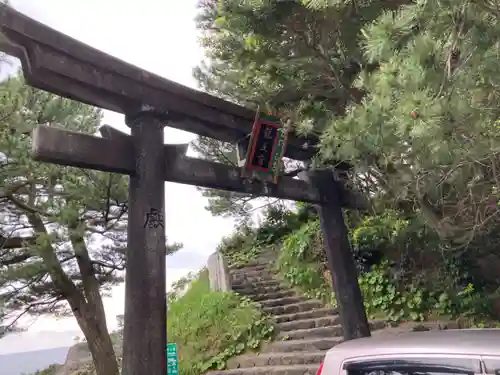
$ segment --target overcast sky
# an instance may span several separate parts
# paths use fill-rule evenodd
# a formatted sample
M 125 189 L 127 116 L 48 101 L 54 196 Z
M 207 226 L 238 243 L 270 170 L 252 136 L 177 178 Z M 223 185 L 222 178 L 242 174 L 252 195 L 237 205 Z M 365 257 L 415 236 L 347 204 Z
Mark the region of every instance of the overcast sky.
M 196 11 L 196 0 L 77 0 L 11 0 L 11 4 L 23 13 L 68 35 L 105 52 L 149 71 L 190 87 L 197 88 L 196 82 L 192 77 L 192 70 L 204 56 L 197 43 L 197 33 L 194 22 Z M 167 285 L 191 271 L 203 267 L 222 236 L 231 233 L 233 224 L 230 220 L 212 217 L 204 208 L 207 202 L 193 186 L 166 183 L 166 233 L 170 241 L 182 242 L 185 248 L 167 259 Z M 0 341 L 0 354 L 70 345 L 74 337 L 81 334 L 74 318 L 56 319 L 49 316 L 37 319 L 24 334 L 8 336 Z M 112 298 L 104 299 L 109 329 L 116 328 L 116 315 L 123 313 L 124 285 L 114 288 Z M 186 143 L 193 139 L 194 135 L 174 129 L 165 129 L 165 143 Z M 107 111 L 103 122 L 127 131 L 122 115 Z

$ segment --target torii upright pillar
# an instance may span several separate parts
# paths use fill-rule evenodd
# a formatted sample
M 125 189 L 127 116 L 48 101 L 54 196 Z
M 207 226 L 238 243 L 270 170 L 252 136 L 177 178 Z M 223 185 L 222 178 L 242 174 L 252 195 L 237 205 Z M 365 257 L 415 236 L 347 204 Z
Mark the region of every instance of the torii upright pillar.
M 136 113 L 126 116 L 126 124 L 130 126 L 135 159 L 135 174 L 130 175 L 129 194 L 127 269 L 125 280 L 125 307 L 122 375 L 136 375 L 139 368 L 141 374 L 164 375 L 166 370 L 165 362 L 166 334 L 166 240 L 164 224 L 165 210 L 165 191 L 164 184 L 165 158 L 163 141 L 164 137 L 164 122 L 155 118 L 154 113 L 143 107 Z
M 324 245 L 328 263 L 328 267 L 332 276 L 332 283 L 341 318 L 344 339 L 348 340 L 370 336 L 370 330 L 363 302 L 363 297 L 357 279 L 357 272 L 348 237 L 348 232 L 343 215 L 342 206 L 340 202 L 341 192 L 338 181 L 334 177 L 334 172 L 330 170 L 311 170 L 302 177 L 310 181 L 310 182 L 325 201 L 317 205 L 319 213 Z

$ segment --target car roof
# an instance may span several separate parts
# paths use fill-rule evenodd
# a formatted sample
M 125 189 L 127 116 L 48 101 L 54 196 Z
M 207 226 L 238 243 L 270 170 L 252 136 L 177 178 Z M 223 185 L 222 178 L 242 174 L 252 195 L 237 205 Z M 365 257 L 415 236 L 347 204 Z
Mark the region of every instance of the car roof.
M 334 353 L 337 358 L 343 360 L 357 357 L 393 354 L 457 354 L 479 355 L 500 355 L 500 329 L 462 329 L 460 330 L 449 330 L 414 332 L 409 332 L 391 336 L 379 336 L 352 340 L 344 342 L 334 347 L 328 351 L 328 356 Z

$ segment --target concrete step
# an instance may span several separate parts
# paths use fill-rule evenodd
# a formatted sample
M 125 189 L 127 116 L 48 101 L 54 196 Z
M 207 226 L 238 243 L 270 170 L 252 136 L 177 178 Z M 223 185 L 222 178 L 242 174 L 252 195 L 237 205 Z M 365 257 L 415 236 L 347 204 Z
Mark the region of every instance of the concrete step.
M 315 338 L 295 340 L 275 341 L 268 344 L 263 347 L 261 351 L 263 353 L 280 353 L 284 352 L 286 353 L 303 351 L 301 352 L 325 351 L 330 349 L 343 341 L 343 337 L 334 337 L 324 338 L 318 337 L 320 338 Z
M 276 340 L 296 340 L 314 338 L 328 338 L 335 337 L 344 335 L 343 334 L 342 326 L 338 325 L 337 326 L 325 327 L 321 327 L 304 329 L 289 331 L 283 331 L 278 333 Z
M 231 276 L 232 284 L 241 284 L 245 283 L 254 284 L 259 282 L 276 281 L 277 281 L 275 277 L 273 275 L 253 276 L 248 276 L 244 274 L 240 274 L 242 275 L 235 275 Z
M 260 253 L 258 257 L 259 260 L 270 260 L 275 261 L 278 257 L 279 255 L 279 251 L 265 251 L 261 253 Z
M 329 315 L 323 317 L 295 320 L 282 322 L 277 324 L 278 331 L 283 332 L 291 331 L 295 330 L 308 329 L 320 327 L 324 327 L 333 326 L 340 324 L 340 315 Z
M 384 320 L 372 320 L 368 322 L 370 323 L 369 324 L 371 332 L 383 329 L 389 326 L 390 324 L 388 321 Z
M 252 278 L 247 278 L 243 277 L 239 278 L 232 277 L 231 280 L 231 284 L 232 286 L 236 285 L 238 286 L 253 285 L 259 283 L 273 282 L 276 280 L 272 278 L 262 278 L 258 279 Z
M 245 368 L 233 369 L 221 371 L 215 371 L 207 373 L 207 375 L 315 375 L 315 374 L 319 367 L 319 364 L 312 364 L 308 365 L 301 365 L 279 366 L 264 366 Z
M 314 300 L 307 300 L 305 301 L 299 302 L 282 306 L 266 307 L 262 308 L 262 311 L 269 314 L 274 315 L 290 314 L 295 313 L 309 311 L 320 308 L 324 305 L 320 301 Z
M 291 365 L 320 364 L 323 360 L 326 354 L 326 351 L 316 351 L 312 352 L 300 352 L 278 353 L 258 353 L 245 355 L 233 358 L 230 359 L 227 364 L 228 369 L 242 368 L 246 368 L 260 366 L 282 366 Z
M 252 262 L 245 264 L 241 265 L 231 266 L 229 268 L 230 273 L 239 272 L 249 272 L 254 271 L 267 270 L 269 267 L 269 262 L 262 262 L 254 261 L 256 262 Z
M 258 256 L 257 258 L 247 262 L 243 264 L 233 264 L 228 267 L 230 271 L 250 268 L 254 268 L 256 269 L 260 268 L 262 269 L 269 268 L 270 264 L 271 266 L 277 258 L 278 254 L 264 253 Z
M 288 331 L 280 331 L 277 336 L 276 340 L 295 340 L 312 338 L 317 337 L 334 337 L 343 336 L 343 330 L 340 324 L 337 325 L 311 328 L 294 330 Z M 381 321 L 373 321 L 369 322 L 370 330 L 373 331 L 385 328 L 387 324 L 385 321 L 379 320 Z
M 287 290 L 284 290 L 276 292 L 272 292 L 264 294 L 256 295 L 252 297 L 252 300 L 256 301 L 256 302 L 282 298 L 287 297 L 291 297 L 296 295 L 295 291 L 291 289 Z
M 270 269 L 266 268 L 261 269 L 243 268 L 245 269 L 241 269 L 230 271 L 231 276 L 240 276 L 244 275 L 248 277 L 266 277 L 268 276 L 275 277 L 275 273 Z
M 263 295 L 271 293 L 287 291 L 291 290 L 289 287 L 282 285 L 263 286 L 245 285 L 232 285 L 232 289 L 236 292 L 245 295 L 252 296 L 256 296 Z
M 280 315 L 274 317 L 275 322 L 278 323 L 288 322 L 300 320 L 305 319 L 319 318 L 326 317 L 332 315 L 337 315 L 337 309 L 333 308 L 318 308 L 318 309 L 307 311 L 303 311 L 299 312 Z
M 250 287 L 256 289 L 270 287 L 275 287 L 282 286 L 280 282 L 276 280 L 267 280 L 265 281 L 261 281 L 251 282 L 251 283 L 243 281 L 243 282 L 239 281 L 239 282 L 232 283 L 232 288 L 235 289 L 244 289 Z
M 260 301 L 259 302 L 263 308 L 282 306 L 299 303 L 304 301 L 308 299 L 307 298 L 300 296 L 289 296 L 291 297 L 286 297 L 273 299 L 269 299 Z

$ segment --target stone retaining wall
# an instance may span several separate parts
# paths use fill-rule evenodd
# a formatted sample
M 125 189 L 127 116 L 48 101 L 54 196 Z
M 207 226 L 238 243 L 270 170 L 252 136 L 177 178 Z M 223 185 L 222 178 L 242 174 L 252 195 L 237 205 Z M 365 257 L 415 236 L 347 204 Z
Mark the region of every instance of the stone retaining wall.
M 215 252 L 209 257 L 207 265 L 208 270 L 209 274 L 210 288 L 214 291 L 221 291 L 226 292 L 231 290 L 231 282 L 228 265 L 223 255 L 219 252 Z

